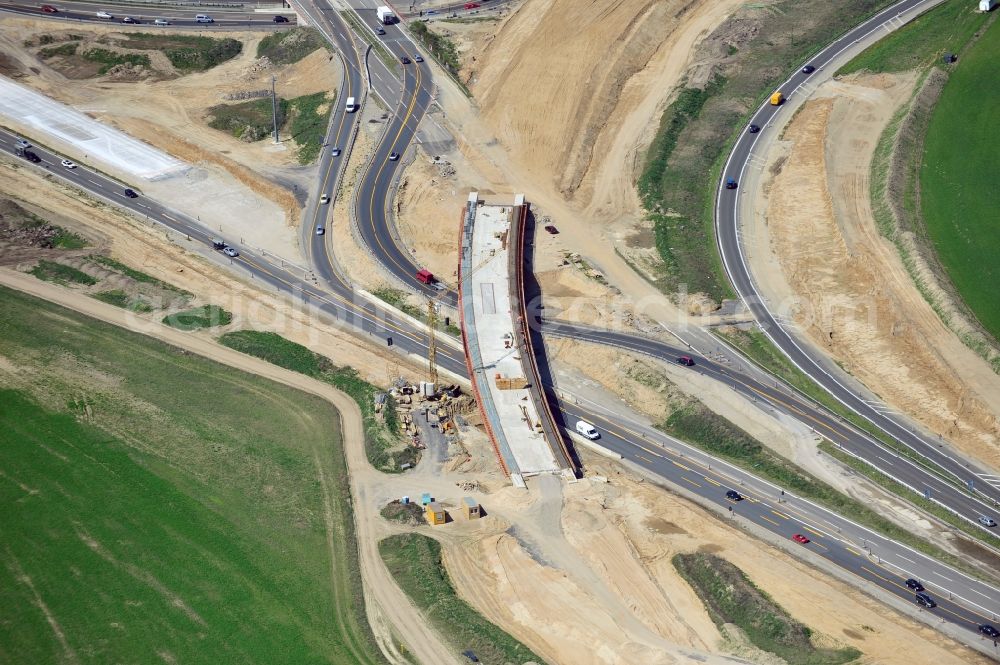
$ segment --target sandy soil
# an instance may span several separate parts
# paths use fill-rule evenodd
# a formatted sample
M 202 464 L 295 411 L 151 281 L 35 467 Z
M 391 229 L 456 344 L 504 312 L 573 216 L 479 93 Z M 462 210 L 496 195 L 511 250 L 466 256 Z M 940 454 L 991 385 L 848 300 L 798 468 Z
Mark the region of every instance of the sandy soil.
M 199 167 L 183 178 L 139 185 L 144 193 L 164 201 L 174 201 L 174 206 L 218 228 L 230 238 L 257 247 L 263 247 L 292 261 L 303 262 L 296 230 L 301 210 L 295 191 L 308 191 L 312 170 L 297 165 L 295 145 L 286 137 L 279 146 L 268 140 L 248 144 L 206 125 L 209 107 L 225 102 L 224 95 L 270 88 L 271 74 L 278 76 L 278 94 L 288 98 L 333 89 L 342 79 L 339 62 L 322 48 L 291 66 L 263 66 L 255 57 L 261 33 L 213 33 L 213 37 L 233 37 L 245 43 L 241 55 L 208 71 L 164 80 L 116 81 L 107 77 L 79 80 L 68 78 L 40 60 L 23 43 L 26 36 L 61 33 L 51 23 L 6 17 L 0 24 L 0 51 L 18 64 L 10 74 L 41 92 Z M 91 40 L 121 32 L 114 27 L 80 25 L 68 31 Z M 86 162 L 84 154 L 69 154 L 72 158 Z
M 633 185 L 643 152 L 656 129 L 656 120 L 692 58 L 693 47 L 738 6 L 736 2 L 705 3 L 602 0 L 582 11 L 569 0 L 529 0 L 482 39 L 474 62 L 465 65 L 480 112 L 471 111 L 463 95 L 442 84 L 439 98 L 449 123 L 460 137 L 459 148 L 484 180 L 498 187 L 524 192 L 539 214 L 549 215 L 566 235 L 565 243 L 629 297 L 638 301 L 642 314 L 669 324 L 686 318 L 615 252 L 616 246 L 634 241 L 642 215 Z M 583 53 L 601 53 L 600 58 L 580 58 Z
M 960 450 L 995 468 L 1000 468 L 1000 378 L 941 322 L 913 285 L 893 245 L 879 235 L 870 208 L 868 181 L 871 155 L 880 134 L 895 110 L 912 94 L 914 76 L 878 76 L 825 83 L 789 126 L 767 173 L 775 175 L 763 187 L 756 210 L 766 210 L 765 218 L 750 226 L 748 237 L 757 273 L 772 300 L 792 311 L 794 321 L 814 343 L 835 357 L 847 370 L 893 406 L 954 443 Z

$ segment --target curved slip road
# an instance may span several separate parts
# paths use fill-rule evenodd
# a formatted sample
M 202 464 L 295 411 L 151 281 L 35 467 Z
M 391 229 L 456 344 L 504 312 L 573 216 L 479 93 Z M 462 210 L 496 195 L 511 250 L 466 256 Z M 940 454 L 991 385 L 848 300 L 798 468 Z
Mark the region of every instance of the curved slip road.
M 761 163 L 763 150 L 757 149 L 778 132 L 792 112 L 790 107 L 807 97 L 818 84 L 817 80 L 832 74 L 831 70 L 845 61 L 857 44 L 871 42 L 939 3 L 942 0 L 903 0 L 876 15 L 829 46 L 809 61 L 818 70 L 810 76 L 798 71 L 779 87 L 789 101 L 784 106 L 772 106 L 766 101 L 748 122 L 762 127 L 756 135 L 745 131 L 737 141 L 721 174 L 716 201 L 716 230 L 719 249 L 728 277 L 766 335 L 792 363 L 846 407 L 859 415 L 936 467 L 954 484 L 965 486 L 971 481 L 975 492 L 992 504 L 978 503 L 978 511 L 960 510 L 954 489 L 946 496 L 939 486 L 929 483 L 913 488 L 922 493 L 928 488 L 932 499 L 949 507 L 978 526 L 977 518 L 984 514 L 994 517 L 1000 496 L 1000 489 L 981 481 L 989 472 L 970 460 L 962 459 L 938 441 L 934 441 L 910 428 L 904 421 L 884 412 L 874 399 L 865 397 L 847 385 L 847 379 L 823 354 L 808 344 L 800 343 L 793 334 L 784 328 L 756 287 L 741 240 L 740 218 L 749 212 L 749 198 L 739 190 L 725 189 L 725 181 L 731 177 L 741 183 L 754 163 Z M 855 444 L 870 449 L 881 446 L 870 437 L 861 436 Z M 888 475 L 893 475 L 888 469 L 881 467 Z

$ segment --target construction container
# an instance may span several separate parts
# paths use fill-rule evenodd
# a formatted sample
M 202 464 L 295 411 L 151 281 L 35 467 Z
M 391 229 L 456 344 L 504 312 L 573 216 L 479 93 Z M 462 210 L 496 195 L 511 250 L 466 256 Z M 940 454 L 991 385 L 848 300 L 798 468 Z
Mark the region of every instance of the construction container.
M 432 501 L 425 506 L 425 515 L 429 524 L 434 525 L 444 524 L 447 519 L 447 514 L 444 508 L 437 503 Z
M 433 499 L 430 493 L 422 493 L 421 500 L 421 504 L 426 507 L 428 504 L 432 503 Z
M 467 519 L 479 519 L 481 515 L 480 506 L 476 500 L 471 497 L 463 497 L 463 509 Z

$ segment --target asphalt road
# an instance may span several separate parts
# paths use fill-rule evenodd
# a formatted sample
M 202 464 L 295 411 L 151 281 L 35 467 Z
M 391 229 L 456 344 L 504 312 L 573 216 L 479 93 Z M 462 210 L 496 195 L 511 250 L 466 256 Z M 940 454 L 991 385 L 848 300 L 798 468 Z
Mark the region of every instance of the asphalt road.
M 264 14 L 242 11 L 235 12 L 217 9 L 192 7 L 184 10 L 174 7 L 155 8 L 147 6 L 130 7 L 118 5 L 103 6 L 98 3 L 66 2 L 40 2 L 30 4 L 12 3 L 0 3 L 0 11 L 25 15 L 41 18 L 102 24 L 120 24 L 122 17 L 129 16 L 141 22 L 133 27 L 150 26 L 156 18 L 168 19 L 173 27 L 208 29 L 231 29 L 235 28 L 280 29 L 294 26 L 296 22 L 295 14 L 289 10 L 277 11 L 272 14 Z M 213 17 L 214 23 L 197 23 L 194 18 L 199 12 Z M 101 19 L 96 17 L 96 12 L 104 10 L 112 14 L 114 19 Z M 284 15 L 289 19 L 288 23 L 273 23 L 274 14 Z M 42 4 L 48 4 L 58 9 L 58 13 L 48 13 L 41 10 Z M 159 29 L 165 26 L 154 26 Z
M 576 404 L 558 399 L 557 421 L 571 426 L 580 418 L 596 424 L 602 432 L 601 444 L 677 486 L 696 491 L 703 501 L 728 507 L 724 486 L 731 486 L 755 500 L 739 502 L 738 515 L 783 538 L 794 532 L 813 535 L 808 549 L 861 578 L 873 582 L 902 599 L 912 601 L 912 595 L 898 582 L 911 574 L 922 580 L 939 604 L 936 610 L 926 610 L 944 621 L 975 632 L 979 621 L 992 623 L 1000 609 L 1000 591 L 789 494 L 777 510 L 788 519 L 767 513 L 775 507 L 769 497 L 781 490 L 736 468 L 726 465 L 657 432 L 626 422 L 621 414 L 596 404 Z M 350 328 L 380 344 L 391 338 L 394 350 L 425 358 L 428 340 L 422 326 L 354 294 L 347 285 L 334 289 L 317 287 L 311 280 L 267 257 L 238 247 L 240 255 L 227 261 L 248 276 L 301 303 L 317 315 Z M 215 234 L 190 218 L 143 196 L 133 199 L 124 196 L 124 185 L 82 165 L 72 170 L 59 167 L 61 156 L 38 146 L 32 148 L 43 161 L 35 166 L 137 215 L 186 235 L 179 243 L 190 250 L 208 252 Z M 439 367 L 461 378 L 467 376 L 463 352 L 451 343 L 441 343 L 438 352 Z M 0 129 L 0 150 L 13 154 L 16 136 Z M 680 448 L 692 463 L 678 462 Z M 865 545 L 871 549 L 871 555 L 860 554 Z M 666 347 L 662 352 L 671 354 L 677 351 Z M 571 334 L 585 335 L 582 329 Z M 978 633 L 969 633 L 969 642 Z
M 754 159 L 759 157 L 756 148 L 769 133 L 781 130 L 771 125 L 777 115 L 785 112 L 782 106 L 773 106 L 765 102 L 749 121 L 763 129 L 758 134 L 745 131 L 736 143 L 721 175 L 716 203 L 716 226 L 719 249 L 729 278 L 766 335 L 794 364 L 848 408 L 866 419 L 891 437 L 938 467 L 958 483 L 966 484 L 972 481 L 975 491 L 995 505 L 1000 499 L 1000 489 L 981 481 L 991 473 L 976 466 L 975 461 L 961 459 L 942 442 L 928 439 L 854 390 L 848 387 L 846 378 L 817 350 L 799 341 L 781 325 L 756 287 L 746 259 L 739 232 L 741 208 L 740 190 L 725 189 L 725 182 L 730 178 L 742 182 Z M 917 12 L 937 4 L 940 0 L 903 0 L 865 22 L 812 58 L 809 62 L 818 70 L 810 76 L 799 71 L 778 88 L 788 97 L 811 90 L 816 83 L 812 79 L 832 74 L 830 63 L 864 36 L 882 35 L 884 25 L 890 22 L 901 23 L 900 14 Z M 934 485 L 927 484 L 932 489 L 931 498 L 944 502 Z M 979 516 L 966 512 L 960 513 L 974 520 Z M 991 510 L 985 513 L 995 519 L 996 513 Z M 888 474 L 894 475 L 890 469 L 882 467 Z M 924 492 L 923 486 L 917 486 L 917 491 Z

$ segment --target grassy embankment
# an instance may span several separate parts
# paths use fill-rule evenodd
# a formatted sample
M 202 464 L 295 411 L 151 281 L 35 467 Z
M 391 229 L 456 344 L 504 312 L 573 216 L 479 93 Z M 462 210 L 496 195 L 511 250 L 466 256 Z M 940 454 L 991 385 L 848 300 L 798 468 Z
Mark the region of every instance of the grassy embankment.
M 320 92 L 290 99 L 278 98 L 277 105 L 279 131 L 285 127 L 298 146 L 298 161 L 302 164 L 312 163 L 318 156 L 325 137 L 328 117 L 337 95 Z M 240 140 L 251 142 L 267 138 L 273 131 L 272 103 L 269 96 L 244 102 L 220 104 L 210 107 L 208 125 L 215 129 L 231 133 Z
M 104 75 L 115 66 L 122 65 L 130 65 L 149 69 L 150 65 L 150 60 L 147 55 L 131 53 L 119 53 L 100 48 L 90 48 L 80 54 L 84 60 L 99 64 L 98 75 Z
M 456 44 L 445 36 L 435 32 L 431 29 L 427 22 L 421 21 L 413 21 L 407 25 L 410 32 L 431 54 L 449 76 L 459 87 L 467 97 L 472 97 L 471 92 L 458 76 L 461 68 L 461 63 Z
M 792 462 L 774 452 L 721 416 L 711 411 L 699 402 L 693 402 L 687 406 L 676 410 L 659 427 L 664 431 L 775 484 L 781 489 L 815 502 L 833 511 L 976 577 L 983 578 L 982 572 L 966 564 L 962 560 L 883 517 L 863 503 L 842 493 L 799 468 Z
M 46 260 L 40 260 L 36 266 L 29 273 L 40 279 L 63 285 L 72 283 L 90 286 L 96 284 L 98 280 L 83 272 L 75 268 L 55 262 Z
M 325 46 L 325 42 L 317 31 L 311 28 L 294 28 L 290 30 L 275 32 L 263 38 L 258 44 L 256 54 L 258 58 L 266 57 L 273 63 L 279 65 L 288 65 L 299 61 L 317 49 Z
M 659 288 L 669 292 L 685 284 L 690 292 L 703 292 L 718 300 L 733 295 L 721 267 L 714 236 L 713 208 L 717 179 L 729 147 L 744 127 L 749 113 L 784 79 L 790 70 L 866 16 L 891 3 L 887 0 L 851 0 L 817 5 L 799 0 L 782 0 L 767 6 L 746 6 L 736 19 L 753 21 L 758 30 L 744 45 L 730 48 L 730 54 L 703 88 L 682 86 L 661 117 L 659 128 L 646 156 L 644 168 L 637 185 L 645 210 L 654 224 L 656 246 L 664 264 L 655 282 Z
M 811 640 L 812 631 L 792 617 L 768 595 L 757 587 L 740 569 L 726 560 L 711 553 L 676 554 L 671 560 L 677 571 L 691 586 L 704 603 L 709 615 L 721 630 L 725 624 L 733 624 L 739 627 L 751 642 L 758 648 L 776 655 L 789 665 L 840 665 L 860 658 L 863 653 L 851 647 L 837 649 L 816 647 Z
M 399 289 L 385 287 L 372 291 L 373 295 L 406 314 L 420 321 L 427 323 L 428 319 L 427 311 L 425 309 L 412 305 L 406 301 L 407 294 Z M 450 322 L 446 324 L 442 317 L 438 322 L 437 329 L 456 337 L 461 337 L 461 329 L 457 326 Z
M 458 597 L 442 562 L 440 544 L 432 538 L 419 534 L 409 533 L 389 537 L 379 543 L 380 554 L 399 585 L 446 640 L 460 653 L 470 649 L 484 665 L 506 665 L 512 663 L 545 663 L 542 659 L 513 637 L 485 618 L 466 602 Z
M 163 52 L 175 68 L 183 74 L 205 71 L 234 58 L 242 52 L 243 44 L 238 40 L 230 38 L 214 38 L 206 36 L 140 33 L 127 33 L 127 40 L 121 45 L 125 48 L 137 50 L 153 50 Z
M 232 314 L 221 307 L 214 305 L 206 305 L 188 310 L 179 312 L 168 315 L 162 319 L 162 323 L 181 330 L 188 331 L 227 325 L 232 322 Z
M 0 354 L 9 365 L 1 371 L 0 468 L 8 482 L 0 483 L 2 551 L 0 606 L 11 609 L 0 623 L 1 661 L 30 663 L 64 662 L 209 663 L 287 662 L 374 665 L 383 663 L 365 617 L 338 414 L 325 401 L 0 287 Z
M 244 330 L 226 333 L 219 338 L 220 342 L 239 351 L 265 360 L 274 364 L 328 383 L 348 394 L 357 402 L 363 415 L 365 427 L 365 448 L 368 459 L 373 466 L 385 472 L 399 472 L 400 464 L 416 462 L 416 450 L 409 446 L 398 449 L 399 424 L 392 397 L 388 398 L 383 410 L 384 422 L 379 422 L 374 406 L 375 395 L 383 391 L 361 379 L 353 368 L 335 366 L 329 359 L 286 339 L 275 333 Z

